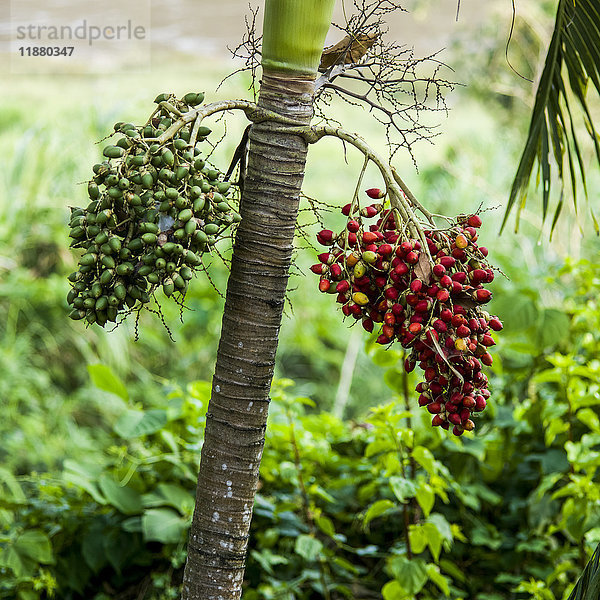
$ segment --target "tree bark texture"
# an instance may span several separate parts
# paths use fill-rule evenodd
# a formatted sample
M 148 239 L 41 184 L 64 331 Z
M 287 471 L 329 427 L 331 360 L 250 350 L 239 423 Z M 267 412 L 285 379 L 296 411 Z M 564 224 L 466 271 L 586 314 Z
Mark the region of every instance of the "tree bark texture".
M 205 439 L 202 451 L 195 509 L 188 545 L 188 554 L 183 583 L 182 600 L 237 600 L 241 597 L 246 553 L 254 499 L 258 483 L 260 462 L 264 445 L 269 397 L 293 246 L 300 191 L 304 175 L 307 147 L 303 138 L 285 133 L 281 125 L 273 122 L 254 124 L 251 130 L 248 166 L 241 204 L 242 220 L 237 231 L 223 317 L 222 329 L 206 422 Z M 312 116 L 313 78 L 264 71 L 258 105 L 307 126 Z

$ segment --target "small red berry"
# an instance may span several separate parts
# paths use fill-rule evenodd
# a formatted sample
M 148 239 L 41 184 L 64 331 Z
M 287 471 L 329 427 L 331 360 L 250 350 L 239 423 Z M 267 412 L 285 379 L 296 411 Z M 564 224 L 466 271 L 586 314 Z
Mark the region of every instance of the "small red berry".
M 452 267 L 455 265 L 456 261 L 453 257 L 449 256 L 444 256 L 440 258 L 440 264 L 444 266 L 447 269 Z
M 338 282 L 336 286 L 336 290 L 338 293 L 342 293 L 342 294 L 350 290 L 350 285 L 348 281 L 346 280 L 341 280 L 343 281 Z
M 333 231 L 325 229 L 321 231 L 317 234 L 317 240 L 320 244 L 325 245 L 332 245 L 335 240 L 337 236 Z
M 472 431 L 475 429 L 475 425 L 473 421 L 469 419 L 467 419 L 462 425 L 463 429 L 467 431 Z
M 332 278 L 337 279 L 341 277 L 342 271 L 342 269 L 340 265 L 336 263 L 337 264 L 332 264 L 330 268 L 330 273 Z
M 451 321 L 453 315 L 451 310 L 446 308 L 440 312 L 440 319 L 446 323 Z
M 385 196 L 385 192 L 378 188 L 371 188 L 366 190 L 366 193 L 370 198 L 375 199 L 380 199 L 384 197 Z
M 478 228 L 482 226 L 482 221 L 480 217 L 479 216 L 474 214 L 474 215 L 469 216 L 467 222 L 470 227 Z
M 457 335 L 462 338 L 468 337 L 471 333 L 471 331 L 468 327 L 464 325 L 461 325 L 457 328 L 456 333 Z
M 362 325 L 365 330 L 370 333 L 373 331 L 374 325 L 373 320 L 369 318 L 366 318 L 362 320 Z
M 440 290 L 439 290 L 436 296 L 439 302 L 447 302 L 450 296 L 450 295 L 448 291 L 444 289 Z
M 482 342 L 483 346 L 489 347 L 495 345 L 496 343 L 490 335 L 484 334 L 482 337 L 481 344 Z
M 499 331 L 503 329 L 503 325 L 501 321 L 496 317 L 492 317 L 489 321 L 489 324 L 488 322 L 490 328 L 495 331 Z
M 493 359 L 491 355 L 487 352 L 486 352 L 480 356 L 480 359 L 483 364 L 487 366 L 491 366 L 493 362 Z
M 468 395 L 463 398 L 462 402 L 463 406 L 467 408 L 468 409 L 474 409 L 476 405 L 476 401 L 475 400 L 472 396 Z
M 393 249 L 392 245 L 388 244 L 384 244 L 380 245 L 377 251 L 380 255 L 384 256 L 388 256 L 393 253 Z
M 430 413 L 435 414 L 441 412 L 441 404 L 438 402 L 430 402 L 432 403 L 428 404 L 427 409 Z
M 415 264 L 419 261 L 419 257 L 418 253 L 414 251 L 410 251 L 406 256 L 405 259 L 408 264 Z
M 475 404 L 474 411 L 479 412 L 483 411 L 485 408 L 487 403 L 486 402 L 485 398 L 481 395 L 480 395 L 475 398 Z
M 380 212 L 381 208 L 381 205 L 371 205 L 372 206 L 368 206 L 361 210 L 361 215 L 367 218 L 371 218 L 378 214 Z M 376 207 L 379 206 L 380 208 Z
M 414 335 L 420 333 L 422 329 L 422 325 L 419 323 L 411 323 L 408 328 L 409 332 Z
M 391 340 L 395 337 L 394 327 L 389 325 L 383 325 L 382 329 L 382 333 Z
M 329 290 L 331 283 L 329 280 L 325 279 L 321 279 L 319 282 L 319 290 L 322 292 L 326 292 Z
M 357 233 L 356 232 L 360 230 L 360 225 L 358 221 L 354 220 L 349 220 L 347 224 L 347 228 L 349 232 Z
M 416 363 L 412 360 L 410 358 L 406 358 L 404 362 L 404 368 L 407 373 L 409 373 L 413 371 L 416 366 Z
M 432 270 L 435 277 L 440 278 L 446 273 L 446 268 L 441 264 L 436 264 L 433 268 Z
M 491 291 L 484 289 L 478 289 L 473 292 L 472 296 L 474 300 L 480 303 L 486 303 L 490 301 L 492 297 Z

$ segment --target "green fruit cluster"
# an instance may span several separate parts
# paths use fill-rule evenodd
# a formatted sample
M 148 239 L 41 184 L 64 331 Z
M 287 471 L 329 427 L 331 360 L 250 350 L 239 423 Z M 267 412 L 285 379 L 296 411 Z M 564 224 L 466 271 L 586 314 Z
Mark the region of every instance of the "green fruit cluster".
M 204 100 L 204 94 L 188 93 L 179 101 L 173 95 L 161 94 L 154 100 L 159 106 L 144 126 L 119 122 L 114 127 L 115 143 L 104 148 L 105 161 L 93 166 L 94 175 L 87 188 L 90 201 L 86 208 L 71 208 L 70 229 L 71 247 L 83 250 L 78 269 L 68 277 L 72 287 L 66 300 L 72 307 L 70 317 L 101 325 L 116 321 L 118 316 L 138 309 L 150 302 L 158 290 L 181 303 L 194 272 L 202 267 L 202 255 L 241 220 L 233 198 L 229 198 L 230 184 L 202 158 L 201 143 L 211 131 L 202 125 L 193 131 L 193 124 L 182 126 L 167 142 L 159 143 L 157 138 L 178 119 L 172 108 L 183 114 Z

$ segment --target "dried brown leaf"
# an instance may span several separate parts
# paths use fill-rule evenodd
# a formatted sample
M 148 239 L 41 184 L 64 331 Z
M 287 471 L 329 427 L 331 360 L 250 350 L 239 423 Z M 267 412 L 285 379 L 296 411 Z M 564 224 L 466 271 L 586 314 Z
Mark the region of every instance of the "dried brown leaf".
M 431 264 L 428 257 L 426 253 L 422 252 L 419 257 L 417 264 L 415 266 L 414 271 L 418 278 L 426 284 L 430 281 L 432 269 Z
M 364 33 L 353 38 L 349 35 L 346 36 L 336 44 L 324 50 L 321 59 L 319 70 L 324 71 L 336 64 L 357 64 L 362 58 L 375 43 L 378 37 L 377 33 Z

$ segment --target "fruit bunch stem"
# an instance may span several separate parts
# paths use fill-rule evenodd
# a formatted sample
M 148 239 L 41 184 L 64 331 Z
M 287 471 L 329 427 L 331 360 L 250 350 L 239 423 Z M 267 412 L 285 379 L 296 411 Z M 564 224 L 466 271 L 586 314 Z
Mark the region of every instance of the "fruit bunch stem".
M 314 127 L 298 128 L 297 133 L 305 138 L 308 143 L 315 143 L 326 136 L 336 137 L 351 144 L 365 155 L 365 162 L 371 161 L 378 167 L 385 182 L 391 205 L 399 214 L 403 222 L 407 224 L 410 234 L 420 240 L 429 260 L 434 263 L 429 252 L 425 234 L 421 222 L 415 213 L 415 209 L 421 212 L 429 222 L 433 224 L 433 216 L 416 199 L 405 184 L 391 166 L 359 136 L 341 128 L 326 126 Z
M 248 119 L 255 123 L 267 121 L 273 121 L 287 125 L 298 126 L 298 122 L 292 119 L 284 117 L 272 111 L 259 107 L 253 102 L 241 100 L 233 100 L 229 101 L 222 101 L 203 105 L 196 109 L 190 110 L 186 113 L 182 113 L 167 102 L 161 102 L 160 105 L 176 116 L 178 117 L 169 128 L 164 131 L 158 138 L 147 138 L 145 142 L 163 144 L 173 138 L 176 133 L 183 127 L 188 124 L 194 122 L 193 126 L 197 131 L 203 119 L 215 113 L 236 110 L 242 110 Z

